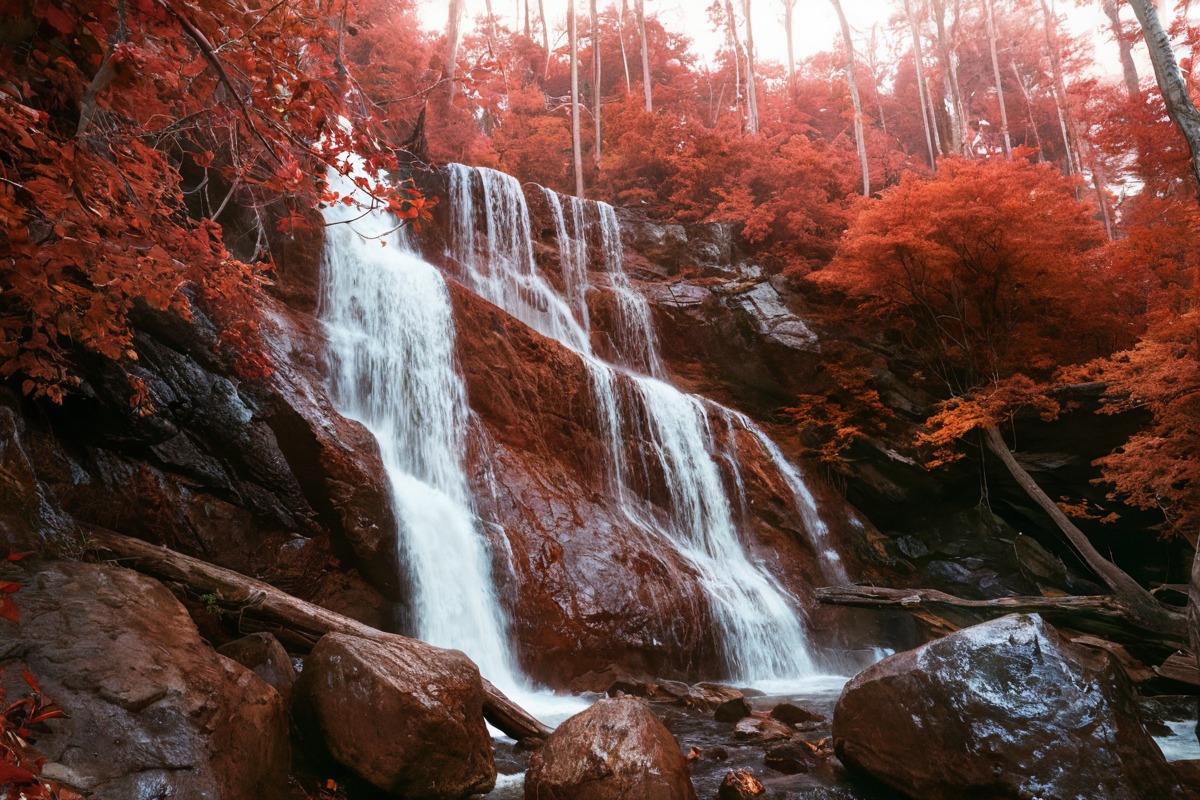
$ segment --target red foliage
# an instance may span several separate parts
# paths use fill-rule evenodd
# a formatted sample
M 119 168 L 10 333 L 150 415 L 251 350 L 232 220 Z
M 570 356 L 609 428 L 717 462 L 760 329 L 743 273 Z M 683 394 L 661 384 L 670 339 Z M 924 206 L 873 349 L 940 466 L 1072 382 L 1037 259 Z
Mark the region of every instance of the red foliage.
M 944 160 L 936 177 L 926 179 L 910 174 L 878 200 L 864 202 L 846 234 L 833 265 L 815 278 L 863 300 L 862 320 L 897 331 L 922 365 L 958 394 L 1018 373 L 1047 376 L 1056 366 L 1112 351 L 1120 333 L 1102 247 L 1103 235 L 1088 206 L 1074 199 L 1074 183 L 1047 166 L 997 160 L 981 162 Z

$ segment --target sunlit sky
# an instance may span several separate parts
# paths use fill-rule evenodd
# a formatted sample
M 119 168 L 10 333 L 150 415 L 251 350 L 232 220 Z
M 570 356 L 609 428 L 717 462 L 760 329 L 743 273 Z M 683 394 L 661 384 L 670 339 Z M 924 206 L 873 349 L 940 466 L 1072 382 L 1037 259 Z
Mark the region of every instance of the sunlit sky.
M 701 60 L 710 57 L 722 43 L 725 34 L 712 30 L 706 12 L 710 0 L 644 0 L 647 14 L 657 14 L 668 29 L 687 34 L 693 41 L 693 51 Z M 833 5 L 826 0 L 802 0 L 797 3 L 794 42 L 797 59 L 832 48 L 840 35 Z M 1067 13 L 1070 31 L 1092 40 L 1099 72 L 1113 75 L 1119 70 L 1116 46 L 1108 32 L 1106 22 L 1097 3 L 1080 8 L 1060 2 L 1058 6 Z M 752 11 L 756 54 L 760 61 L 786 62 L 786 39 L 780 0 L 753 0 Z M 889 19 L 900 6 L 899 0 L 843 0 L 843 6 L 852 27 L 858 50 L 862 51 L 875 25 L 885 28 Z M 418 0 L 423 25 L 434 30 L 444 29 L 448 11 L 448 0 Z M 517 28 L 519 8 L 523 9 L 524 0 L 492 0 L 494 12 L 503 24 Z M 567 0 L 543 0 L 553 33 L 565 30 Z M 485 0 L 465 0 L 466 15 L 469 24 L 486 10 Z M 586 17 L 589 0 L 576 0 L 579 12 Z M 536 21 L 537 0 L 530 0 L 531 11 Z M 614 0 L 597 0 L 602 9 L 611 5 Z

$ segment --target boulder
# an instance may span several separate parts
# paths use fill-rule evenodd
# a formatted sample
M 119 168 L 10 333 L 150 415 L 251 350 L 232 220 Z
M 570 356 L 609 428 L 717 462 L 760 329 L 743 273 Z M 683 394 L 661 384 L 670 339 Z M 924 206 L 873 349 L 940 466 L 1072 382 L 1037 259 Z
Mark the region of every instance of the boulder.
M 796 725 L 810 723 L 822 723 L 826 721 L 825 717 L 818 713 L 790 703 L 785 702 L 778 704 L 771 709 L 769 717 L 788 725 Z
M 755 716 L 749 716 L 738 722 L 733 733 L 733 738 L 737 740 L 761 742 L 763 743 L 788 739 L 795 735 L 795 731 L 792 727 L 774 719 Z
M 836 753 L 848 767 L 864 771 L 906 795 L 923 800 L 951 800 L 970 796 L 996 798 L 1088 798 L 1092 800 L 1162 800 L 1183 796 L 1174 774 L 1139 720 L 1135 699 L 1127 680 L 1106 654 L 1087 651 L 1063 639 L 1037 615 L 1012 615 L 957 632 L 912 651 L 892 656 L 865 670 L 848 683 L 835 709 L 833 731 Z
M 743 770 L 731 771 L 726 773 L 718 790 L 717 800 L 750 800 L 754 798 L 761 797 L 766 794 L 766 790 L 762 783 L 750 772 Z
M 624 800 L 628 798 L 653 798 L 657 800 L 695 800 L 696 796 L 685 759 L 675 739 L 641 699 L 627 696 L 602 700 L 562 723 L 541 749 L 532 755 L 525 783 L 525 797 L 529 800 Z
M 719 722 L 731 723 L 735 723 L 751 715 L 751 709 L 744 697 L 740 696 L 725 701 L 716 707 L 713 715 L 715 720 Z
M 14 701 L 27 691 L 17 676 L 27 669 L 67 716 L 49 721 L 37 737 L 36 748 L 47 757 L 43 775 L 77 789 L 93 800 L 169 797 L 179 800 L 238 800 L 242 798 L 284 798 L 289 764 L 288 723 L 280 695 L 248 669 L 216 653 L 201 638 L 183 606 L 158 582 L 117 566 L 55 562 L 22 579 L 15 597 L 21 615 L 18 624 L 0 620 L 0 658 L 5 668 L 5 685 Z
M 400 798 L 454 798 L 491 791 L 496 779 L 491 743 L 483 717 L 484 688 L 477 667 L 461 652 L 444 650 L 413 640 L 404 648 L 330 632 L 319 641 L 308 658 L 293 693 L 293 708 L 302 730 L 317 737 L 334 759 L 373 785 Z
M 810 761 L 813 755 L 813 750 L 806 743 L 790 741 L 776 745 L 767 750 L 764 757 L 764 765 L 771 769 L 789 775 L 805 773 L 809 772 L 811 768 Z
M 289 698 L 297 676 L 289 656 L 280 642 L 272 634 L 262 632 L 252 634 L 227 643 L 218 648 L 218 652 L 251 670 L 277 691 L 285 701 Z

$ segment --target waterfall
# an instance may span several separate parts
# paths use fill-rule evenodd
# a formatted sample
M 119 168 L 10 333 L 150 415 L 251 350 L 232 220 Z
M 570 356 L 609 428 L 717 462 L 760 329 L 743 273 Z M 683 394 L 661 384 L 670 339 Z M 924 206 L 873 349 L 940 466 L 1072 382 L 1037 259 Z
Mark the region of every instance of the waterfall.
M 452 232 L 450 255 L 462 265 L 476 290 L 532 327 L 578 352 L 591 374 L 600 432 L 609 445 L 609 481 L 622 513 L 644 533 L 662 538 L 695 568 L 711 603 L 723 640 L 729 677 L 753 681 L 810 675 L 815 671 L 800 608 L 765 567 L 749 553 L 722 478 L 720 460 L 730 461 L 735 483 L 740 489 L 740 470 L 731 434 L 722 453 L 718 447 L 708 419 L 710 403 L 683 393 L 666 382 L 648 302 L 632 285 L 625 271 L 619 224 L 612 206 L 569 197 L 571 220 L 569 231 L 563 203 L 555 193 L 543 189 L 555 224 L 566 297 L 548 298 L 543 307 L 576 310 L 569 323 L 559 315 L 531 311 L 525 299 L 528 287 L 554 294 L 552 286 L 539 276 L 532 255 L 532 236 L 525 196 L 516 178 L 491 170 L 450 165 Z M 626 455 L 627 439 L 644 439 L 670 494 L 664 525 L 629 484 L 634 465 Z M 586 296 L 592 289 L 610 291 L 616 302 L 615 330 L 605 331 L 613 342 L 617 366 L 599 360 L 592 351 Z M 811 497 L 799 476 L 769 440 L 744 417 L 726 409 L 727 433 L 733 434 L 734 422 L 755 434 L 781 469 L 799 504 Z M 588 216 L 596 218 L 607 286 L 588 286 Z
M 397 521 L 401 563 L 408 565 L 413 586 L 414 635 L 431 644 L 465 651 L 488 678 L 508 691 L 523 687 L 509 651 L 505 620 L 494 592 L 489 549 L 474 514 L 463 459 L 468 412 L 465 388 L 456 367 L 454 326 L 449 295 L 440 272 L 414 252 L 392 216 L 375 207 L 350 179 L 331 170 L 330 187 L 344 196 L 355 195 L 359 204 L 334 203 L 324 210 L 327 227 L 323 262 L 320 315 L 328 335 L 332 394 L 338 412 L 365 425 L 377 439 L 390 484 Z
M 617 304 L 617 329 L 613 332 L 618 356 L 627 367 L 651 376 L 662 378 L 665 374 L 652 321 L 649 303 L 642 294 L 634 289 L 624 269 L 624 258 L 619 223 L 614 208 L 607 203 L 597 202 L 606 273 Z

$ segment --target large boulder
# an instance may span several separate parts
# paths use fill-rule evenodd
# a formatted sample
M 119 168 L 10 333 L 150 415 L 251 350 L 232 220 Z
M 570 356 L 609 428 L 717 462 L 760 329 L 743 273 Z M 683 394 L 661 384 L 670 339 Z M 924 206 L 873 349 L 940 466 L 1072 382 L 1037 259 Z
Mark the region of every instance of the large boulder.
M 403 647 L 331 632 L 322 638 L 313 650 L 294 689 L 293 704 L 303 728 L 316 734 L 334 759 L 380 789 L 402 798 L 457 798 L 492 790 L 496 776 L 490 739 L 483 716 L 484 689 L 477 667 L 462 652 L 443 650 L 412 639 Z
M 53 562 L 21 580 L 22 587 L 14 596 L 21 615 L 18 624 L 0 620 L 0 661 L 11 700 L 27 692 L 17 676 L 27 669 L 66 716 L 49 721 L 35 744 L 46 757 L 44 775 L 75 788 L 93 800 L 169 797 L 179 800 L 232 800 L 285 797 L 289 764 L 288 725 L 284 705 L 277 692 L 250 671 L 213 651 L 201 638 L 185 609 L 161 583 L 115 566 Z
M 562 723 L 541 748 L 531 756 L 525 783 L 525 797 L 529 800 L 625 800 L 629 798 L 653 798 L 657 800 L 695 800 L 696 796 L 686 761 L 675 739 L 641 699 L 624 696 L 602 700 Z
M 846 686 L 835 710 L 833 728 L 836 753 L 846 765 L 866 772 L 908 796 L 922 800 L 958 800 L 962 797 L 1163 800 L 1184 796 L 1167 762 L 1140 722 L 1134 696 L 1126 679 L 1106 655 L 1083 650 L 1062 638 L 1037 615 L 1012 615 L 951 634 L 917 649 L 889 657 L 859 674 Z

